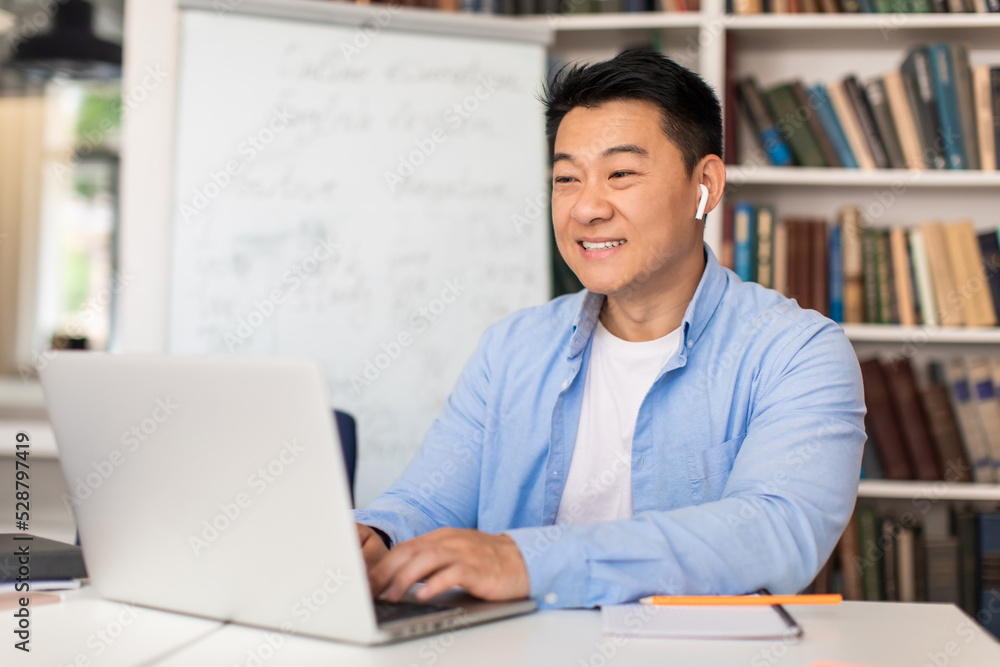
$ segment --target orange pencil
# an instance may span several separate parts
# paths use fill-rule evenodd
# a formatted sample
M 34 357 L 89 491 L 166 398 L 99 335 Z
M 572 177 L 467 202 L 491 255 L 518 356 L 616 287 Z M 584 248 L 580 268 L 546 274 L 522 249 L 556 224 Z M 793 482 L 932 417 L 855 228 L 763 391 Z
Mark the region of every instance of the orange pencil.
M 842 603 L 842 596 L 838 594 L 809 594 L 805 595 L 787 595 L 691 596 L 651 596 L 640 599 L 639 603 L 652 605 L 691 606 L 710 606 L 781 605 L 833 605 Z

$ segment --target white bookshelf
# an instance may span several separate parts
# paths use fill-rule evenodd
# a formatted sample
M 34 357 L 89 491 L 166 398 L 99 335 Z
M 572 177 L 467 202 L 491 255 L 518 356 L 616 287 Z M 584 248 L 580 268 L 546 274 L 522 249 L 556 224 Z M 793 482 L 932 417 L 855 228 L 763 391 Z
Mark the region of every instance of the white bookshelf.
M 695 29 L 701 27 L 703 20 L 702 14 L 698 12 L 627 12 L 629 13 L 532 15 L 520 17 L 520 20 L 547 25 L 557 32 L 624 30 L 636 30 L 660 28 L 682 28 Z
M 535 17 L 527 20 L 547 21 L 556 33 L 550 52 L 570 60 L 604 59 L 658 32 L 666 53 L 686 66 L 696 69 L 716 90 L 724 104 L 727 37 L 736 50 L 733 77 L 755 75 L 762 88 L 798 77 L 808 83 L 836 81 L 852 72 L 863 80 L 898 66 L 913 45 L 935 41 L 961 41 L 969 43 L 973 64 L 1000 63 L 1000 14 L 778 15 L 726 16 L 723 0 L 703 0 L 701 13 L 654 13 Z M 962 171 L 783 168 L 767 166 L 742 117 L 737 123 L 741 164 L 727 166 L 730 197 L 774 205 L 777 215 L 801 215 L 834 219 L 841 206 L 858 205 L 864 212 L 878 213 L 869 220 L 874 226 L 913 225 L 935 218 L 947 221 L 971 217 L 980 229 L 1000 227 L 1000 172 Z M 845 325 L 843 329 L 861 355 L 917 350 L 918 356 L 966 351 L 981 354 L 1000 353 L 1000 328 L 908 327 L 885 325 Z M 934 498 L 957 500 L 1000 500 L 1000 485 L 958 484 L 862 480 L 858 497 L 876 500 Z M 721 209 L 708 218 L 706 240 L 718 254 L 721 244 Z
M 932 326 L 909 326 L 874 324 L 843 324 L 842 328 L 849 339 L 854 342 L 877 343 L 897 343 L 918 342 L 922 344 L 953 344 L 1000 345 L 1000 327 L 954 327 Z
M 805 30 L 828 31 L 859 30 L 881 31 L 910 30 L 937 30 L 1000 27 L 1000 14 L 969 14 L 774 14 L 731 16 L 725 18 L 726 29 L 734 31 L 774 31 Z
M 842 186 L 928 188 L 985 189 L 1000 200 L 1000 171 L 988 171 L 970 170 L 963 171 L 886 169 L 867 170 L 800 167 L 778 167 L 758 165 L 727 165 L 727 181 L 731 184 L 838 187 Z
M 1000 501 L 1000 484 L 952 483 L 941 481 L 934 482 L 890 480 L 860 480 L 858 498 L 875 499 L 901 499 L 969 501 Z

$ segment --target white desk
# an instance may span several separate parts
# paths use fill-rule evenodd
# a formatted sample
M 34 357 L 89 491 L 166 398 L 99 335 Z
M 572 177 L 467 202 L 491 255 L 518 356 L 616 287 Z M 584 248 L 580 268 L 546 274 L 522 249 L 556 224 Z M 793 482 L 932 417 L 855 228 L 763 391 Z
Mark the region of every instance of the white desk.
M 823 660 L 870 666 L 922 667 L 926 664 L 953 667 L 1000 667 L 1000 643 L 952 605 L 848 602 L 836 607 L 788 607 L 805 631 L 804 639 L 789 645 L 781 641 L 694 641 L 610 638 L 601 634 L 600 613 L 590 610 L 547 611 L 384 647 L 365 648 L 302 637 L 284 636 L 261 630 L 143 609 L 134 625 L 100 656 L 86 646 L 86 638 L 113 621 L 123 608 L 116 603 L 95 601 L 87 589 L 71 594 L 67 603 L 36 608 L 33 623 L 33 655 L 13 664 L 52 667 L 67 665 L 81 652 L 96 666 L 145 665 L 160 667 L 238 666 L 267 667 L 337 665 L 411 667 L 559 665 L 574 667 L 704 666 L 801 667 Z M 8 646 L 3 646 L 0 663 L 7 665 Z
M 134 667 L 138 665 L 155 664 L 155 660 L 225 627 L 222 623 L 99 599 L 91 587 L 66 593 L 67 601 L 31 607 L 30 654 L 14 649 L 12 609 L 0 613 L 3 642 L 0 646 L 0 666 L 36 667 Z

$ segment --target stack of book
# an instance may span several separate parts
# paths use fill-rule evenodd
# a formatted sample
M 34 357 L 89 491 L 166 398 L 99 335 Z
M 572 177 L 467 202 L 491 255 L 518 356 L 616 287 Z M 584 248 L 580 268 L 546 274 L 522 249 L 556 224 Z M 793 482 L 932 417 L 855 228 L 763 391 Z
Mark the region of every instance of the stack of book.
M 770 163 L 779 166 L 835 167 L 846 168 L 971 169 L 996 170 L 1000 143 L 1000 66 L 971 66 L 967 47 L 954 43 L 938 43 L 914 48 L 908 53 L 901 67 L 862 82 L 853 74 L 830 84 L 819 83 L 807 88 L 801 81 L 786 82 L 761 92 L 752 76 L 737 82 L 737 91 L 744 114 Z
M 855 600 L 952 603 L 958 605 L 988 630 L 1000 638 L 1000 613 L 990 613 L 1000 601 L 1000 513 L 978 513 L 965 509 L 957 510 L 953 515 L 925 513 L 920 522 L 912 511 L 897 517 L 880 516 L 872 507 L 856 510 L 837 548 L 810 588 L 814 593 L 840 593 L 847 599 Z
M 1000 12 L 1000 0 L 727 0 L 726 8 L 727 12 L 741 15 L 767 13 L 972 13 Z
M 1000 360 L 982 357 L 954 358 L 928 364 L 926 381 L 918 382 L 908 358 L 888 360 L 870 359 L 861 363 L 867 413 L 865 418 L 868 437 L 862 461 L 862 476 L 867 479 L 881 479 L 989 483 L 1000 483 Z
M 800 306 L 814 309 L 841 323 L 861 323 L 984 327 L 997 325 L 1000 308 L 1000 240 L 997 230 L 977 231 L 970 219 L 948 222 L 928 221 L 909 227 L 871 228 L 866 224 L 858 207 L 845 207 L 834 224 L 811 218 L 777 219 L 773 208 L 740 201 L 726 207 L 720 261 L 746 281 L 755 281 L 797 300 Z

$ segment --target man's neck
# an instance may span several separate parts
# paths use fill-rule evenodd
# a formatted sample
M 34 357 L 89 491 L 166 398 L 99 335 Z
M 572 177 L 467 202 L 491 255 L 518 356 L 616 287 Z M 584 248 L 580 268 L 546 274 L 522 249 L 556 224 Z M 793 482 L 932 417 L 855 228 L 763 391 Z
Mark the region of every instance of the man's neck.
M 706 265 L 703 252 L 698 252 L 692 259 L 677 267 L 668 275 L 656 276 L 639 289 L 631 290 L 624 294 L 612 294 L 608 296 L 600 315 L 601 322 L 613 335 L 624 340 L 635 342 L 654 340 L 665 336 L 680 326 L 687 308 L 694 295 Z

